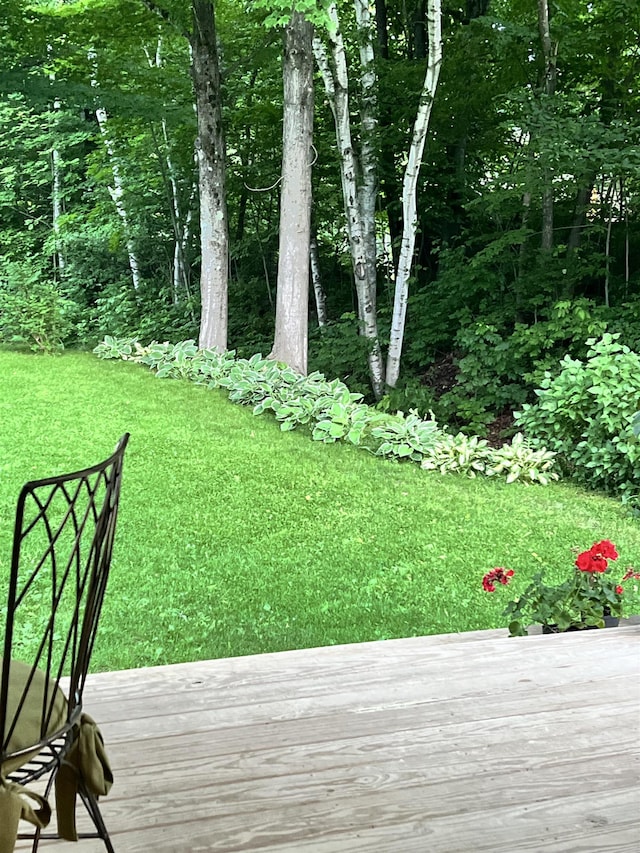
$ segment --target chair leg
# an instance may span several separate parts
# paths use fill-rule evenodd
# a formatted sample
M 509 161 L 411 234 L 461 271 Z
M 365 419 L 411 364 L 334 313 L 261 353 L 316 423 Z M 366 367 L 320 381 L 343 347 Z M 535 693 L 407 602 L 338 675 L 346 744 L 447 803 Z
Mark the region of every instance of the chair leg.
M 33 835 L 33 841 L 31 849 L 32 853 L 36 853 L 39 844 L 41 832 L 39 828 L 36 828 Z
M 59 767 L 57 764 L 56 766 L 49 776 L 44 794 L 45 799 L 48 800 L 51 793 Z M 33 841 L 31 851 L 31 853 L 37 853 L 38 848 L 42 833 L 41 828 L 37 827 L 36 828 L 33 835 Z
M 107 853 L 116 853 L 112 844 L 105 824 L 99 807 L 97 797 L 85 789 L 81 787 L 79 794 L 96 829 L 98 837 L 102 839 L 106 847 Z

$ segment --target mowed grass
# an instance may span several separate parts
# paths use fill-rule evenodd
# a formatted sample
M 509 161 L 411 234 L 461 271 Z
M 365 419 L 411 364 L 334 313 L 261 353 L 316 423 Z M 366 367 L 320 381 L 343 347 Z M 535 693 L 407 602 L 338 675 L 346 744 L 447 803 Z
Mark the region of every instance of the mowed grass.
M 426 473 L 416 466 L 383 461 L 351 446 L 315 444 L 304 432 L 282 433 L 274 420 L 228 402 L 224 394 L 177 381 L 156 379 L 144 366 L 100 361 L 88 353 L 49 357 L 3 351 L 0 357 L 0 602 L 4 599 L 16 498 L 22 484 L 29 479 L 84 467 L 106 457 L 123 431 L 132 433 L 125 461 L 120 517 L 110 581 L 94 661 L 95 669 L 114 669 L 359 641 L 497 627 L 505 597 L 481 592 L 482 573 L 497 564 L 513 567 L 521 584 L 539 568 L 534 552 L 553 564 L 557 577 L 571 567 L 571 546 L 588 547 L 598 538 L 610 538 L 619 546 L 622 562 L 640 564 L 640 525 L 615 501 L 563 484 L 541 487 Z

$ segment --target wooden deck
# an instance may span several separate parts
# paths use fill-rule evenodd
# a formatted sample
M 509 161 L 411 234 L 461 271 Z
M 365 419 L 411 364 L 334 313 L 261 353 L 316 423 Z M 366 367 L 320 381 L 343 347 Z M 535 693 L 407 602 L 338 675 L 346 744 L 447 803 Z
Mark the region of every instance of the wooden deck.
M 289 652 L 94 675 L 86 692 L 86 709 L 100 721 L 117 780 L 102 809 L 118 853 L 174 853 L 206 851 L 286 851 L 290 853 L 470 853 L 474 851 L 554 853 L 639 853 L 640 841 L 640 625 L 547 637 L 507 638 L 504 631 L 439 636 Z M 104 853 L 102 844 L 90 840 L 80 845 L 43 841 L 43 853 Z

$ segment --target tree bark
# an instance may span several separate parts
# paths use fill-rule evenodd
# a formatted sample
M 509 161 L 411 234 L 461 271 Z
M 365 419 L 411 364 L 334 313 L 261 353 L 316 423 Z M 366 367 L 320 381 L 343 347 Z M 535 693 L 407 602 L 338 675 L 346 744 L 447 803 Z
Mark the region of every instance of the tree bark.
M 273 347 L 269 357 L 283 362 L 304 375 L 307 371 L 309 275 L 312 147 L 314 98 L 313 75 L 313 26 L 298 12 L 294 11 L 285 32 L 285 44 L 283 70 L 284 99 L 282 177 L 275 334 Z
M 194 26 L 190 38 L 192 58 L 192 75 L 196 99 L 198 133 L 195 145 L 199 177 L 201 246 L 201 316 L 199 340 L 199 348 L 210 348 L 222 352 L 227 349 L 228 283 L 229 247 L 225 179 L 225 143 L 222 123 L 221 92 L 214 5 L 210 0 L 193 0 L 193 12 Z
M 327 325 L 326 298 L 321 276 L 317 238 L 315 234 L 312 234 L 310 242 L 310 261 L 311 277 L 315 301 L 318 325 L 321 329 Z
M 415 122 L 403 186 L 403 232 L 400 256 L 396 275 L 394 305 L 386 372 L 387 385 L 394 388 L 399 377 L 409 287 L 409 279 L 415 245 L 417 210 L 417 182 L 433 103 L 436 91 L 442 59 L 441 7 L 440 0 L 428 0 L 428 25 L 429 47 L 427 68 L 419 107 Z
M 107 114 L 104 108 L 98 107 L 95 112 L 96 118 L 106 149 L 111 169 L 113 180 L 113 186 L 109 186 L 108 189 L 117 213 L 121 220 L 124 233 L 129 265 L 132 278 L 132 283 L 135 290 L 139 288 L 141 280 L 140 268 L 137 257 L 135 245 L 132 235 L 128 212 L 124 200 L 125 191 L 119 163 L 115 153 L 115 147 L 107 129 Z
M 556 85 L 556 54 L 557 46 L 552 43 L 550 31 L 548 0 L 538 0 L 538 26 L 544 61 L 544 75 L 542 89 L 546 96 L 551 97 L 555 93 Z M 550 253 L 553 248 L 554 206 L 554 198 L 551 169 L 545 165 L 543 171 L 542 212 L 542 225 L 541 248 L 544 253 Z
M 139 0 L 145 7 L 175 28 L 189 42 L 191 55 L 191 73 L 196 101 L 197 135 L 194 146 L 198 170 L 198 182 L 200 208 L 201 271 L 200 275 L 201 311 L 199 346 L 224 351 L 227 347 L 229 245 L 225 179 L 225 143 L 222 121 L 221 87 L 214 4 L 212 0 L 193 0 L 191 5 L 193 29 L 187 32 L 169 10 L 151 0 Z M 188 232 L 182 246 L 189 241 Z
M 55 262 L 59 273 L 62 274 L 65 268 L 65 260 L 64 249 L 60 232 L 60 220 L 63 211 L 62 196 L 62 164 L 59 150 L 54 143 L 51 150 L 52 170 L 52 221 L 55 249 Z M 54 111 L 59 111 L 61 107 L 60 101 L 55 98 L 53 106 Z
M 371 281 L 370 270 L 375 268 L 375 258 L 372 266 L 367 256 L 367 241 L 360 203 L 358 185 L 358 165 L 352 142 L 349 101 L 349 83 L 345 51 L 335 2 L 327 9 L 333 26 L 330 34 L 333 69 L 330 64 L 324 45 L 318 38 L 313 39 L 314 53 L 323 80 L 328 101 L 334 117 L 340 161 L 340 170 L 347 231 L 357 297 L 360 331 L 369 343 L 368 361 L 372 387 L 375 397 L 380 400 L 384 392 L 384 366 L 378 335 L 376 307 L 376 293 Z

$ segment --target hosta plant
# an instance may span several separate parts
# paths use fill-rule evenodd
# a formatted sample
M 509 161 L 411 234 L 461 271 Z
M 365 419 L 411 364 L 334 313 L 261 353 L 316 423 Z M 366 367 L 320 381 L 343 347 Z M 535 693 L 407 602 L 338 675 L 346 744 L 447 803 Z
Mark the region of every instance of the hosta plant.
M 549 481 L 559 479 L 559 474 L 552 470 L 556 454 L 543 447 L 537 448 L 531 447 L 522 434 L 518 432 L 513 438 L 510 444 L 504 444 L 501 448 L 493 450 L 490 455 L 490 460 L 486 468 L 486 475 L 505 474 L 508 483 L 521 479 L 531 482 L 536 482 L 546 485 Z
M 255 415 L 272 412 L 284 431 L 306 426 L 314 440 L 326 443 L 346 441 L 388 459 L 421 463 L 424 468 L 446 473 L 455 472 L 470 476 L 500 474 L 510 482 L 518 480 L 545 484 L 559 475 L 551 472 L 554 454 L 542 449 L 532 449 L 518 434 L 512 444 L 497 450 L 489 448 L 485 440 L 460 434 L 453 436 L 438 425 L 433 416 L 422 418 L 414 409 L 405 415 L 400 411 L 393 415 L 366 405 L 361 394 L 352 392 L 344 383 L 336 379 L 329 381 L 319 371 L 303 376 L 284 364 L 256 355 L 248 359 L 237 359 L 233 352 L 218 353 L 212 350 L 200 350 L 192 339 L 175 344 L 154 342 L 145 347 L 134 339 L 120 339 L 108 336 L 93 351 L 101 358 L 118 358 L 145 364 L 161 378 L 187 379 L 208 388 L 225 388 L 231 401 L 252 406 Z
M 640 577 L 640 573 L 628 566 L 624 572 L 614 572 L 609 563 L 618 559 L 617 548 L 610 540 L 602 540 L 577 555 L 570 575 L 561 584 L 551 585 L 544 581 L 544 571 L 538 572 L 526 588 L 505 606 L 502 615 L 507 618 L 510 636 L 523 636 L 527 634 L 527 627 L 532 624 L 540 624 L 548 631 L 555 633 L 573 629 L 600 628 L 605 626 L 605 616 L 620 618 L 623 609 L 625 590 L 624 582 L 632 582 L 629 597 L 637 593 L 637 581 Z M 482 582 L 483 589 L 489 593 L 494 593 L 498 587 L 510 585 L 515 575 L 514 570 L 503 567 L 496 567 L 484 575 Z
M 486 473 L 487 465 L 492 453 L 486 440 L 475 436 L 469 436 L 462 433 L 455 435 L 443 433 L 435 446 L 431 448 L 421 463 L 421 468 L 429 470 L 438 470 L 441 474 L 450 473 L 461 473 L 473 478 L 478 474 Z

